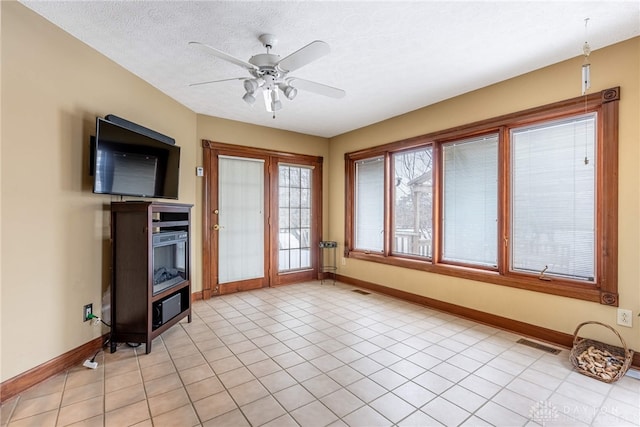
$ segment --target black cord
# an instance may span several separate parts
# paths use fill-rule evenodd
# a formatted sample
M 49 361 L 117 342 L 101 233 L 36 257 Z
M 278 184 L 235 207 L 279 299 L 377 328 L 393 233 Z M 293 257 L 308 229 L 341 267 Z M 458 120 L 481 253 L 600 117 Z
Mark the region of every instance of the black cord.
M 111 328 L 111 325 L 107 323 L 103 320 L 100 318 L 100 321 L 105 325 L 110 328 Z
M 97 350 L 93 357 L 90 360 L 91 363 L 95 362 L 95 359 L 100 352 L 109 344 L 111 338 L 110 334 L 105 340 L 101 348 Z M 108 324 L 107 326 L 109 326 Z

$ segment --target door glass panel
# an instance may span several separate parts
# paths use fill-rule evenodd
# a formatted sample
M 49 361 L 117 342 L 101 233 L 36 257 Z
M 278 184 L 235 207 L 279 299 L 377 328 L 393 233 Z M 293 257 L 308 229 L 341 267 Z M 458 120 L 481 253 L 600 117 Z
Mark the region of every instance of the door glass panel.
M 278 168 L 279 178 L 279 190 L 278 213 L 279 235 L 278 242 L 279 246 L 278 257 L 279 272 L 287 272 L 299 270 L 307 270 L 312 267 L 310 254 L 311 234 L 311 168 L 303 166 L 285 165 L 281 164 Z
M 264 162 L 260 160 L 219 156 L 219 221 L 220 229 L 218 233 L 219 244 L 218 267 L 219 283 L 225 283 L 264 277 Z

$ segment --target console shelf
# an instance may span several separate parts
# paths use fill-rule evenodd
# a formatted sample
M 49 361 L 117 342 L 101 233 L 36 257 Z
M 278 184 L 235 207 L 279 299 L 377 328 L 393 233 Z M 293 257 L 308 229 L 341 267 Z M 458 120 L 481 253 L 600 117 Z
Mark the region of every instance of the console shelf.
M 112 241 L 111 338 L 110 351 L 115 353 L 118 342 L 145 343 L 147 355 L 151 351 L 152 340 L 184 318 L 191 322 L 191 294 L 189 249 L 191 216 L 191 205 L 150 201 L 129 201 L 111 203 L 111 233 Z M 165 282 L 157 284 L 159 271 L 170 276 Z

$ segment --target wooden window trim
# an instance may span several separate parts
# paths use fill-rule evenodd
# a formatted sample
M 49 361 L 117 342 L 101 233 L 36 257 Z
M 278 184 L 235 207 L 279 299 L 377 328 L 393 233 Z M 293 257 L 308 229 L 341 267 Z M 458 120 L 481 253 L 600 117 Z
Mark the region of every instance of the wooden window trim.
M 615 87 L 592 94 L 578 97 L 453 128 L 345 154 L 345 257 L 501 285 L 617 306 L 618 301 L 618 126 L 620 87 Z M 596 271 L 595 284 L 587 284 L 564 279 L 542 281 L 534 276 L 508 271 L 509 253 L 508 242 L 510 202 L 509 129 L 590 112 L 597 113 L 596 223 Z M 499 194 L 498 209 L 499 213 L 498 236 L 499 242 L 498 267 L 496 271 L 460 265 L 440 263 L 442 234 L 440 223 L 442 205 L 441 144 L 448 141 L 476 136 L 494 131 L 499 133 Z M 392 153 L 420 147 L 433 143 L 434 171 L 433 226 L 434 232 L 432 259 L 424 259 L 392 253 L 391 236 L 391 173 L 390 158 Z M 354 205 L 355 161 L 375 156 L 385 156 L 385 233 L 383 254 L 368 253 L 354 248 Z

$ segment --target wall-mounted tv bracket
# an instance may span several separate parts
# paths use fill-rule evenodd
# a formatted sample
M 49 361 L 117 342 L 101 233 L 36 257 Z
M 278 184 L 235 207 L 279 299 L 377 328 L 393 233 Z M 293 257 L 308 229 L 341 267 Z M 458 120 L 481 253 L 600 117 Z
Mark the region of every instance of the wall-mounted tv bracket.
M 126 128 L 135 132 L 142 134 L 160 141 L 171 145 L 175 145 L 175 139 L 172 138 L 166 135 L 161 134 L 155 131 L 142 126 L 122 118 L 112 114 L 105 115 L 105 120 L 118 125 Z

